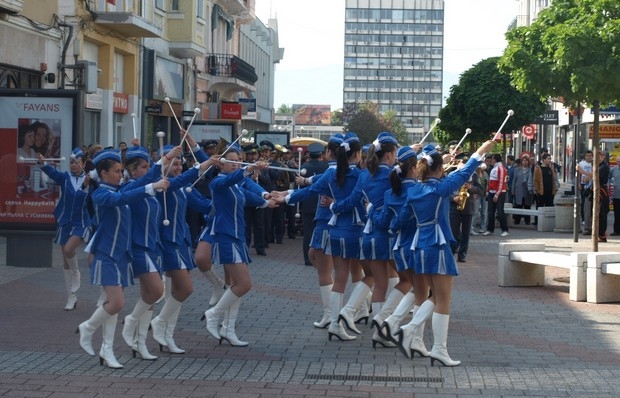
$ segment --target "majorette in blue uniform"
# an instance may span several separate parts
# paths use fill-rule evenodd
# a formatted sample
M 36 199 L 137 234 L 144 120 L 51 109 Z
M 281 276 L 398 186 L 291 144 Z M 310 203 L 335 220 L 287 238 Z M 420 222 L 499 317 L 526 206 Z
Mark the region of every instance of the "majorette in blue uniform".
M 160 345 L 160 351 L 166 346 L 170 353 L 183 354 L 185 351 L 177 346 L 173 336 L 181 307 L 185 299 L 191 294 L 191 290 L 183 288 L 192 285 L 188 274 L 175 272 L 181 270 L 191 271 L 195 266 L 190 231 L 186 221 L 187 205 L 200 213 L 207 214 L 212 210 L 212 201 L 202 195 L 195 189 L 186 189 L 198 178 L 202 162 L 191 168 L 178 176 L 170 179 L 170 185 L 166 192 L 157 194 L 157 198 L 164 209 L 164 216 L 169 217 L 160 224 L 160 234 L 163 244 L 162 271 L 167 273 L 165 292 L 166 297 L 164 305 L 159 314 L 151 322 L 153 337 Z M 200 163 L 208 158 L 199 146 L 191 149 Z M 178 285 L 183 286 L 178 290 L 173 292 L 173 286 L 175 277 L 179 279 Z M 163 151 L 165 157 L 174 147 L 170 145 L 165 145 Z M 171 167 L 175 167 L 174 162 L 179 161 L 180 157 L 172 160 Z
M 146 338 L 153 312 L 151 307 L 164 291 L 161 279 L 161 255 L 162 249 L 159 231 L 159 226 L 162 221 L 160 204 L 156 197 L 150 196 L 129 205 L 132 216 L 132 266 L 134 277 L 139 277 L 141 295 L 130 314 L 125 316 L 122 333 L 123 338 L 128 346 L 132 348 L 133 356 L 140 353 L 140 358 L 147 360 L 154 360 L 158 357 L 150 354 L 146 345 Z M 139 178 L 132 178 L 129 168 L 139 175 L 143 167 L 152 163 L 146 148 L 138 146 L 134 146 L 127 149 L 125 157 L 125 162 L 127 181 L 122 185 L 121 190 L 131 190 L 134 186 L 156 181 L 161 178 L 162 159 L 152 165 L 147 172 Z
M 214 238 L 212 249 L 212 255 L 213 263 L 224 264 L 226 272 L 230 275 L 232 284 L 226 291 L 216 305 L 205 312 L 206 328 L 209 334 L 221 342 L 225 340 L 234 346 L 248 346 L 247 342 L 239 340 L 235 331 L 235 324 L 240 305 L 241 297 L 247 293 L 251 287 L 251 281 L 247 265 L 250 261 L 245 235 L 245 206 L 267 207 L 269 202 L 261 197 L 263 190 L 247 178 L 252 172 L 259 172 L 253 169 L 258 166 L 250 165 L 228 173 L 222 172 L 213 179 L 210 184 L 215 212 L 214 218 L 210 232 Z M 241 155 L 241 148 L 235 143 L 229 149 L 227 155 L 235 159 L 235 154 Z M 246 187 L 256 191 L 249 191 Z
M 91 232 L 91 219 L 88 213 L 86 203 L 88 199 L 88 184 L 86 180 L 86 176 L 80 163 L 84 161 L 84 154 L 80 148 L 74 148 L 71 157 L 71 164 L 72 172 L 60 172 L 48 164 L 41 165 L 41 170 L 59 185 L 61 194 L 54 211 L 57 227 L 54 242 L 61 245 L 63 253 L 65 286 L 68 296 L 65 310 L 74 310 L 77 302 L 77 292 L 81 285 L 81 276 L 75 251 L 77 244 L 66 246 L 72 236 L 79 238 L 81 242 L 88 242 Z
M 94 256 L 91 266 L 91 284 L 104 286 L 108 300 L 103 305 L 98 307 L 88 320 L 79 325 L 80 339 L 80 345 L 89 355 L 94 355 L 92 344 L 92 335 L 99 326 L 103 326 L 103 342 L 99 353 L 101 364 L 106 363 L 108 367 L 117 368 L 122 368 L 121 364 L 117 361 L 113 352 L 114 336 L 118 313 L 122 308 L 124 300 L 123 288 L 133 283 L 131 264 L 131 213 L 128 204 L 156 194 L 153 184 L 142 186 L 137 186 L 132 189 L 120 191 L 121 176 L 119 171 L 119 182 L 102 181 L 99 186 L 92 194 L 93 203 L 99 208 L 101 217 L 97 232 L 93 238 L 91 246 L 91 252 Z M 120 154 L 112 150 L 99 151 L 93 160 L 100 178 L 105 171 L 109 177 L 115 176 L 116 170 L 120 171 Z

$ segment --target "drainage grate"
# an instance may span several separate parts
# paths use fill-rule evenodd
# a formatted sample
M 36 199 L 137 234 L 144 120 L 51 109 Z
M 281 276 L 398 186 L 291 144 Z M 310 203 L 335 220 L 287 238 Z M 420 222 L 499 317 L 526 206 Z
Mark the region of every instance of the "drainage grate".
M 444 379 L 441 377 L 416 377 L 394 376 L 375 376 L 353 375 L 330 375 L 308 374 L 305 378 L 315 380 L 328 380 L 351 381 L 360 381 L 383 382 L 421 383 L 443 383 Z

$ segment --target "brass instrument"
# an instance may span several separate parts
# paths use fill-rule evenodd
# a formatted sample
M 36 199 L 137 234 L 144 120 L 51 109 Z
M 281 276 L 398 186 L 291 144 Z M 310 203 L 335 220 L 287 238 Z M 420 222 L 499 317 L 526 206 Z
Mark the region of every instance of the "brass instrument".
M 457 202 L 457 210 L 462 212 L 465 208 L 466 202 L 470 195 L 468 191 L 469 191 L 470 185 L 469 183 L 465 183 L 459 190 L 458 194 L 455 198 Z
M 229 145 L 229 142 L 223 138 L 221 136 L 215 150 L 215 154 L 219 154 L 220 155 L 224 153 Z

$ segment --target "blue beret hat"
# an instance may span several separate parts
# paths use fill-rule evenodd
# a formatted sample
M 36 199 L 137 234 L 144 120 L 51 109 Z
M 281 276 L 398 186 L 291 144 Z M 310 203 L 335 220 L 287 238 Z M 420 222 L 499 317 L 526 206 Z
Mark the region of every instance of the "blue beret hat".
M 111 159 L 116 161 L 120 163 L 121 161 L 120 153 L 115 150 L 109 149 L 104 149 L 96 154 L 96 155 L 93 159 L 93 164 L 97 167 L 98 163 L 106 159 Z
M 146 148 L 139 146 L 132 146 L 134 147 L 129 147 L 126 152 L 125 159 L 127 160 L 135 158 L 140 158 L 148 161 L 149 159 L 149 154 Z
M 399 162 L 403 162 L 412 157 L 415 157 L 416 155 L 415 151 L 409 146 L 405 146 L 398 149 L 397 158 Z
M 72 157 L 76 159 L 80 157 L 84 158 L 84 154 L 81 148 L 77 147 L 73 149 L 72 153 Z
M 392 143 L 396 145 L 398 145 L 398 143 L 396 139 L 391 133 L 387 132 L 381 132 L 377 137 L 378 142 L 382 144 L 385 143 Z

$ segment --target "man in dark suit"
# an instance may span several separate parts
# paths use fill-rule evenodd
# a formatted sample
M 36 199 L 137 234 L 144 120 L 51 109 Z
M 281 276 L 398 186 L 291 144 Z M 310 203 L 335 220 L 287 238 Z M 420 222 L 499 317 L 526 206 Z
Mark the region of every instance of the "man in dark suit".
M 312 264 L 308 256 L 309 247 L 314 229 L 314 215 L 316 211 L 318 203 L 318 195 L 300 203 L 300 211 L 302 219 L 303 231 L 303 252 L 305 265 L 312 266 Z M 324 154 L 325 148 L 320 143 L 314 143 L 309 145 L 307 149 L 309 157 L 308 161 L 302 165 L 302 169 L 306 169 L 306 173 L 303 177 L 308 178 L 314 175 L 321 174 L 328 168 L 328 164 L 322 159 Z

